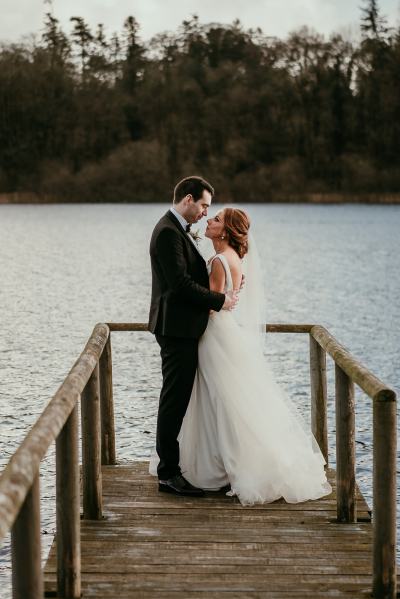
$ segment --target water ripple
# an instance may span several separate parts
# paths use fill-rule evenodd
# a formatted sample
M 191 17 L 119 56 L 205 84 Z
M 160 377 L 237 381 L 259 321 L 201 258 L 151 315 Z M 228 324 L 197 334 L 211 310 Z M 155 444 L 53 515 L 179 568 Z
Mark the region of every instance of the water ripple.
M 81 351 L 95 323 L 100 321 L 131 322 L 147 321 L 150 287 L 148 241 L 153 225 L 167 207 L 158 205 L 61 205 L 57 206 L 0 206 L 2 237 L 0 257 L 0 303 L 2 310 L 0 337 L 0 429 L 1 441 L 0 467 L 4 466 L 60 384 Z M 264 264 L 268 322 L 318 322 L 327 327 L 354 355 L 377 375 L 398 391 L 400 354 L 399 332 L 400 312 L 400 278 L 398 266 L 398 234 L 400 223 L 400 206 L 362 206 L 252 205 L 248 207 Z M 114 386 L 118 460 L 123 461 L 148 457 L 153 447 L 160 380 L 159 348 L 149 333 L 115 333 L 112 337 Z M 266 354 L 279 382 L 299 406 L 306 419 L 310 421 L 308 347 L 307 335 L 267 335 Z M 372 456 L 372 402 L 358 390 L 356 394 L 357 460 L 358 481 L 371 506 Z M 54 446 L 41 466 L 41 524 L 44 560 L 48 551 L 55 526 L 54 473 Z M 334 382 L 334 368 L 328 360 L 328 412 L 330 463 L 335 465 Z M 0 550 L 0 578 L 3 589 L 9 589 L 9 536 Z M 210 247 L 203 244 L 204 253 L 210 253 Z

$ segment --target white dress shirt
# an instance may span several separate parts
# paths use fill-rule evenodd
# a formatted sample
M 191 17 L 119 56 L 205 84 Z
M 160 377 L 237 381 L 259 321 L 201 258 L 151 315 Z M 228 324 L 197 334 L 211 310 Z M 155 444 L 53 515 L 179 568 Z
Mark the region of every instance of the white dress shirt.
M 174 207 L 171 207 L 170 210 L 172 213 L 177 219 L 181 225 L 185 232 L 186 232 L 186 226 L 189 224 L 181 214 L 177 211 L 176 211 Z
M 185 232 L 191 241 L 198 252 L 200 253 L 200 251 L 196 243 L 196 242 L 190 233 L 191 232 L 186 232 L 186 226 L 189 224 L 181 214 L 172 207 L 171 206 L 170 210 L 172 213 L 177 219 Z

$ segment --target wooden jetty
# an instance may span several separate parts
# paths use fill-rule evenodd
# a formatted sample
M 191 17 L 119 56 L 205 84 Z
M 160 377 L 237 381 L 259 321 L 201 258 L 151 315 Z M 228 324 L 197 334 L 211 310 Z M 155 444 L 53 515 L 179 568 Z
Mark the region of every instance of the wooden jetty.
M 134 596 L 147 597 L 216 597 L 220 596 L 239 597 L 369 597 L 371 593 L 371 563 L 372 529 L 368 507 L 358 491 L 357 496 L 358 522 L 344 526 L 336 522 L 336 502 L 335 491 L 330 498 L 298 505 L 289 505 L 282 501 L 267 505 L 242 508 L 237 500 L 220 493 L 209 493 L 202 499 L 180 498 L 158 493 L 154 478 L 148 474 L 148 463 L 138 462 L 122 466 L 103 466 L 103 521 L 84 520 L 81 525 L 82 577 L 82 597 L 127 599 Z M 46 596 L 56 596 L 57 578 L 57 550 L 55 541 L 45 571 Z M 335 488 L 335 474 L 331 470 L 329 477 Z
M 271 504 L 242 507 L 237 500 L 220 493 L 207 493 L 205 497 L 195 499 L 159 494 L 155 480 L 147 473 L 147 463 L 116 464 L 110 331 L 144 331 L 146 324 L 109 324 L 97 324 L 84 350 L 65 380 L 11 459 L 0 478 L 0 539 L 12 530 L 13 599 L 41 599 L 45 596 L 73 599 L 80 597 L 106 598 L 159 597 L 212 598 L 225 595 L 228 599 L 259 597 L 371 597 L 390 599 L 396 598 L 396 395 L 362 365 L 322 327 L 317 325 L 265 325 L 268 332 L 309 334 L 312 428 L 323 453 L 327 457 L 327 416 L 326 353 L 335 361 L 336 449 L 337 471 L 327 470 L 334 493 L 320 500 L 291 505 L 281 500 Z M 354 383 L 373 400 L 373 517 L 355 482 L 355 460 Z M 43 573 L 40 559 L 40 505 L 39 464 L 54 441 L 56 445 L 56 479 L 57 533 Z M 78 446 L 78 403 L 81 407 L 82 437 L 82 466 L 80 470 Z

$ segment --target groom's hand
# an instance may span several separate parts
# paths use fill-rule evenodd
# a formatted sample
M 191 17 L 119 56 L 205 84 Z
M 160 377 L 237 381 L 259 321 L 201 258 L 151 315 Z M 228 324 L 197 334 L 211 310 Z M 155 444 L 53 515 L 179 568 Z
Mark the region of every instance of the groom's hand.
M 234 291 L 228 291 L 225 295 L 225 301 L 222 307 L 223 310 L 232 310 L 235 306 L 237 304 L 238 300 L 237 290 L 232 290 Z

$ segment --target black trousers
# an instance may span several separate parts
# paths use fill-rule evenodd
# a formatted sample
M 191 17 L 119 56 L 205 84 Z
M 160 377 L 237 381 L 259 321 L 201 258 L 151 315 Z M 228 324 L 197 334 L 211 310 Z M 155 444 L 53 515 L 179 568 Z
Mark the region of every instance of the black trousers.
M 198 362 L 198 339 L 179 338 L 156 335 L 156 339 L 161 348 L 160 353 L 162 361 L 162 369 L 163 383 L 160 396 L 157 424 L 156 447 L 159 458 L 158 473 L 159 479 L 165 480 L 180 473 L 179 462 L 179 444 L 177 439 L 190 399 Z

